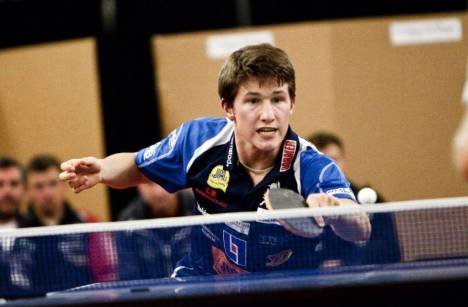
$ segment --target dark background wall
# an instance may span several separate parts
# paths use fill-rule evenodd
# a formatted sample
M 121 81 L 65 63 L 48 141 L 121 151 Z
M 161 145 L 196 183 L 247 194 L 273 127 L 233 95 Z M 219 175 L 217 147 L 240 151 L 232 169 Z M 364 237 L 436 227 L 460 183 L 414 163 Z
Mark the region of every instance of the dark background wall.
M 162 34 L 217 29 L 225 29 L 251 25 L 269 25 L 305 21 L 442 12 L 463 11 L 467 10 L 467 0 L 419 0 L 343 1 L 263 0 L 190 1 L 112 0 L 84 0 L 80 1 L 40 0 L 0 0 L 0 49 L 84 37 L 95 37 L 97 41 L 97 55 L 99 66 L 100 89 L 105 138 L 106 155 L 123 151 L 135 151 L 162 138 L 157 103 L 158 93 L 155 87 L 154 72 L 155 65 L 151 50 L 150 37 L 155 34 Z M 133 195 L 135 191 L 131 189 L 122 191 L 110 190 L 111 211 L 113 219 Z

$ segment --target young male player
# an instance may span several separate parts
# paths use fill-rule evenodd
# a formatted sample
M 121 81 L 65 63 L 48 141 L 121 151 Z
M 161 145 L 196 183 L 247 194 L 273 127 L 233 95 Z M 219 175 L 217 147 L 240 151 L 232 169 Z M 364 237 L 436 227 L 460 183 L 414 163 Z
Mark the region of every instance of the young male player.
M 184 123 L 163 140 L 136 153 L 120 153 L 101 159 L 90 157 L 63 162 L 61 179 L 67 181 L 72 189 L 78 193 L 99 183 L 103 183 L 115 188 L 125 188 L 149 180 L 156 182 L 170 192 L 189 187 L 193 188 L 196 198 L 195 214 L 209 214 L 229 212 L 266 210 L 263 196 L 268 189 L 276 187 L 287 188 L 298 192 L 307 199 L 309 207 L 336 206 L 357 206 L 347 180 L 334 162 L 320 153 L 309 143 L 294 133 L 289 124 L 295 105 L 295 71 L 287 55 L 283 50 L 266 44 L 243 47 L 230 55 L 220 72 L 217 86 L 225 118 L 202 118 Z M 224 274 L 312 267 L 318 265 L 313 253 L 320 239 L 299 237 L 287 231 L 277 221 L 249 223 L 245 222 L 193 227 L 191 253 L 182 259 L 172 276 L 200 274 Z M 370 224 L 367 215 L 363 213 L 324 219 L 341 238 L 351 241 L 366 241 L 370 235 Z

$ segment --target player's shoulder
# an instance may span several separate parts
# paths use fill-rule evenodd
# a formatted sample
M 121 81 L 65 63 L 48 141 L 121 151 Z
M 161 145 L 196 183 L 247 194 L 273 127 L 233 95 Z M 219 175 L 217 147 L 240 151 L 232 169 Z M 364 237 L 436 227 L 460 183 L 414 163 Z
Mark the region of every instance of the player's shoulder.
M 227 118 L 217 117 L 202 117 L 185 122 L 182 126 L 177 129 L 181 131 L 176 133 L 181 135 L 177 144 L 178 148 L 183 151 L 185 155 L 192 157 L 196 157 L 214 147 L 228 143 L 234 132 L 234 123 Z
M 328 170 L 327 174 L 332 170 L 337 168 L 335 161 L 331 158 L 318 150 L 314 145 L 306 140 L 299 138 L 300 146 L 300 150 L 299 155 L 300 163 L 296 163 L 296 167 L 299 167 L 303 176 L 322 177 L 324 172 Z
M 232 122 L 228 119 L 224 117 L 201 117 L 186 122 L 181 126 L 186 129 L 183 129 L 185 133 L 197 135 L 200 137 L 205 138 L 211 136 L 216 136 L 220 132 L 225 129 L 229 128 L 233 126 Z
M 300 148 L 299 153 L 302 163 L 309 163 L 313 162 L 314 164 L 318 164 L 317 163 L 326 165 L 332 162 L 335 162 L 331 158 L 323 153 L 317 149 L 315 145 L 304 139 L 299 137 Z

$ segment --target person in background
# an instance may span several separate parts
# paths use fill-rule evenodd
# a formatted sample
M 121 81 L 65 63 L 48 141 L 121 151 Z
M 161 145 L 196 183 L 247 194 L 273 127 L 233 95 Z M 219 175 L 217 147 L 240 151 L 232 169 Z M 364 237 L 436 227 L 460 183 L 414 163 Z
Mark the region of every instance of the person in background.
M 130 231 L 120 234 L 117 242 L 120 266 L 119 267 L 119 276 L 122 280 L 169 277 L 173 270 L 177 261 L 182 258 L 184 254 L 188 252 L 190 247 L 190 228 L 183 227 L 165 228 Z M 169 193 L 159 185 L 152 182 L 137 185 L 139 195 L 123 210 L 118 219 L 122 221 L 183 216 L 191 215 L 194 203 L 194 196 L 192 191 L 184 190 L 174 193 Z
M 468 181 L 468 79 L 465 83 L 462 100 L 464 107 L 464 113 L 457 129 L 453 137 L 452 144 L 452 149 L 453 159 L 457 172 L 462 175 L 465 180 Z
M 371 216 L 372 231 L 369 241 L 363 245 L 355 244 L 353 242 L 345 241 L 337 236 L 327 227 L 322 245 L 324 258 L 322 262 L 323 266 L 333 266 L 363 264 L 386 263 L 399 261 L 400 257 L 399 247 L 393 219 L 390 214 L 378 214 Z M 308 137 L 309 141 L 316 146 L 318 150 L 334 159 L 349 180 L 351 189 L 355 195 L 365 186 L 361 186 L 352 181 L 347 173 L 347 162 L 344 144 L 338 136 L 329 132 L 321 131 L 313 134 Z M 377 191 L 377 198 L 376 203 L 383 203 L 386 199 Z
M 141 184 L 137 185 L 138 194 L 134 200 L 127 205 L 119 216 L 118 220 L 122 221 L 127 220 L 136 220 L 156 218 L 182 216 L 191 215 L 194 202 L 193 191 L 185 190 L 175 193 L 169 193 L 159 185 L 153 182 Z
M 19 162 L 12 158 L 7 156 L 0 156 L 0 229 L 18 228 L 22 223 L 22 219 L 20 213 L 20 208 L 25 192 L 25 176 L 23 167 Z
M 345 175 L 350 183 L 350 186 L 354 194 L 357 196 L 358 192 L 364 187 L 369 185 L 359 185 L 352 181 L 349 177 L 347 173 L 347 162 L 344 144 L 340 138 L 336 135 L 330 132 L 320 131 L 309 136 L 308 140 L 317 147 L 318 150 L 335 160 L 338 165 Z M 377 198 L 376 203 L 386 202 L 381 194 L 377 192 Z
M 20 208 L 25 192 L 25 176 L 23 167 L 16 159 L 2 154 L 0 157 L 0 230 L 18 228 L 23 224 L 23 220 L 20 214 Z M 30 254 L 21 252 L 21 246 L 23 241 L 7 237 L 0 237 L 0 297 L 2 297 L 2 293 L 17 293 L 23 291 L 29 287 L 30 281 L 27 271 L 31 266 Z
M 453 150 L 455 165 L 457 170 L 463 177 L 468 182 L 468 107 L 466 105 L 463 118 L 457 131 L 454 137 L 453 144 Z
M 109 233 L 70 233 L 45 236 L 18 238 L 23 243 L 18 246 L 17 253 L 23 258 L 14 266 L 21 269 L 22 274 L 20 279 L 24 290 L 34 294 L 41 294 L 46 291 L 54 291 L 99 281 L 116 279 L 115 262 L 112 258 L 113 239 Z M 21 223 L 20 227 L 34 227 L 83 223 L 87 222 L 86 215 L 80 213 L 65 199 L 65 184 L 59 180 L 60 162 L 55 156 L 48 154 L 40 154 L 32 157 L 26 168 L 26 182 L 28 201 L 28 206 Z M 94 216 L 89 220 L 94 222 Z
M 60 172 L 60 161 L 52 155 L 46 154 L 41 154 L 32 157 L 26 168 L 28 204 L 22 227 L 31 227 L 70 224 L 88 222 L 82 214 L 81 214 L 66 200 L 65 195 L 66 188 L 64 183 L 59 180 L 58 176 Z

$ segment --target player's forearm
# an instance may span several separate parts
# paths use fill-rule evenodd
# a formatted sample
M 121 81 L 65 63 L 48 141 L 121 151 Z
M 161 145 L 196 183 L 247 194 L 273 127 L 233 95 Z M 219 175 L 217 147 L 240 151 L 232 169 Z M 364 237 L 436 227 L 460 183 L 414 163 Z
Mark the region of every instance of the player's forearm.
M 100 161 L 101 165 L 101 182 L 111 187 L 119 189 L 127 188 L 136 185 L 145 181 L 145 178 L 138 169 L 134 161 L 135 153 L 118 153 L 105 158 Z
M 334 217 L 330 217 L 326 220 L 331 226 L 336 234 L 343 239 L 347 241 L 356 242 L 363 242 L 367 241 L 370 237 L 371 233 L 371 226 L 369 218 L 366 213 L 360 213 L 356 214 L 339 215 Z M 353 202 L 346 200 L 340 200 L 341 206 L 360 206 Z

